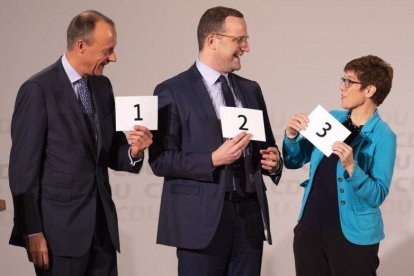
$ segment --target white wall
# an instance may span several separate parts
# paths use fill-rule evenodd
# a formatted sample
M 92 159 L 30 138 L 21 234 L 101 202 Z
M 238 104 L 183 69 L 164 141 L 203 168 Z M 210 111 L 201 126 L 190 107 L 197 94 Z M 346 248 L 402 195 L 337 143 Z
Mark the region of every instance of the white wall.
M 383 206 L 386 236 L 380 247 L 381 262 L 379 275 L 412 275 L 410 259 L 414 252 L 414 178 L 413 171 L 414 133 L 412 105 L 414 98 L 412 94 L 414 50 L 414 2 L 403 0 L 388 1 L 384 0 L 349 1 L 321 0 L 316 1 L 292 0 L 187 1 L 183 0 L 167 1 L 126 1 L 60 1 L 46 0 L 40 1 L 2 0 L 0 7 L 1 61 L 0 86 L 0 198 L 7 199 L 8 209 L 0 214 L 0 275 L 35 275 L 23 249 L 7 245 L 12 225 L 12 205 L 7 173 L 10 144 L 10 123 L 16 94 L 20 84 L 30 76 L 57 60 L 65 50 L 67 25 L 73 16 L 87 9 L 97 9 L 112 18 L 116 23 L 118 32 L 117 63 L 108 66 L 105 73 L 111 79 L 116 95 L 151 95 L 156 84 L 188 68 L 194 61 L 197 55 L 196 27 L 201 14 L 208 8 L 218 5 L 232 6 L 243 12 L 247 21 L 252 51 L 243 57 L 241 75 L 256 80 L 261 84 L 267 103 L 274 133 L 280 146 L 281 140 L 288 116 L 297 112 L 309 112 L 319 103 L 328 109 L 339 108 L 339 80 L 344 65 L 351 59 L 368 54 L 378 55 L 393 65 L 395 72 L 393 89 L 379 111 L 398 135 L 398 155 L 395 173 L 389 196 Z M 150 168 L 146 163 L 139 177 L 121 173 L 111 173 L 115 201 L 118 209 L 122 252 L 119 256 L 119 275 L 176 275 L 176 263 L 175 249 L 155 244 L 155 240 L 162 180 L 152 175 Z M 292 230 L 295 224 L 302 194 L 298 185 L 307 175 L 306 168 L 295 171 L 285 170 L 281 183 L 277 188 L 268 183 L 268 192 L 274 245 L 265 247 L 262 275 L 294 276 L 294 266 L 292 248 Z

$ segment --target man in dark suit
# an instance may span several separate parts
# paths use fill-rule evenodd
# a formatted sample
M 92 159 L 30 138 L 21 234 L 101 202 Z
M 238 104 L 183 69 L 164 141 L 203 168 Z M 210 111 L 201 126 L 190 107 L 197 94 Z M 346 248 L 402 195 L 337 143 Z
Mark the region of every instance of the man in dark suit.
M 142 165 L 143 152 L 152 142 L 152 135 L 148 129 L 137 125 L 128 133 L 129 145 L 124 133 L 115 131 L 115 116 L 114 97 L 109 79 L 102 75 L 105 64 L 116 61 L 115 49 L 117 38 L 114 22 L 97 11 L 86 11 L 73 18 L 67 30 L 67 51 L 57 62 L 32 77 L 21 86 L 17 96 L 11 127 L 12 145 L 10 156 L 9 177 L 15 211 L 14 226 L 10 240 L 11 244 L 26 247 L 29 260 L 34 263 L 37 275 L 117 275 L 116 251 L 120 249 L 116 210 L 111 197 L 111 189 L 108 176 L 108 168 L 138 173 Z
M 211 275 L 245 275 L 252 276 L 260 274 L 263 245 L 264 238 L 271 243 L 268 207 L 262 175 L 269 175 L 275 184 L 279 181 L 283 164 L 273 136 L 263 96 L 259 84 L 231 73 L 241 68 L 240 59 L 244 52 L 249 52 L 249 48 L 246 24 L 241 13 L 233 8 L 217 7 L 206 11 L 200 20 L 198 27 L 199 55 L 195 64 L 188 70 L 158 85 L 153 93 L 159 97 L 159 131 L 154 133 L 154 143 L 150 148 L 149 162 L 154 173 L 164 178 L 157 238 L 157 243 L 177 247 L 178 265 L 179 275 L 192 275 L 196 276 Z M 266 142 L 250 141 L 251 135 L 243 131 L 232 139 L 223 142 L 219 110 L 220 105 L 223 105 L 263 110 L 266 138 Z

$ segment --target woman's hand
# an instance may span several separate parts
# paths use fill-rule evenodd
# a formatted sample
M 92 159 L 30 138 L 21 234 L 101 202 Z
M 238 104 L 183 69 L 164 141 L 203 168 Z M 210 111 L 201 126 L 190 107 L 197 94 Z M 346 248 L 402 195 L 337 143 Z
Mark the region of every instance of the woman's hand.
M 339 158 L 343 166 L 350 176 L 352 176 L 355 164 L 353 157 L 353 148 L 343 142 L 338 142 L 334 143 L 332 147 L 333 153 L 337 155 Z

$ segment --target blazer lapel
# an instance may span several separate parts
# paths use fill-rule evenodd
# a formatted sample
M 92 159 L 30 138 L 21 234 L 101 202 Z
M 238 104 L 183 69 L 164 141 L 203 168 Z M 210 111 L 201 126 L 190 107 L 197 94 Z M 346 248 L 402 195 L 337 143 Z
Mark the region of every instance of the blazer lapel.
M 203 107 L 204 111 L 207 115 L 207 117 L 211 119 L 216 122 L 216 126 L 213 130 L 216 132 L 212 134 L 217 138 L 217 145 L 220 145 L 222 142 L 222 136 L 221 127 L 211 99 L 206 88 L 201 75 L 194 64 L 189 70 L 191 74 L 193 90 L 197 97 L 201 106 Z
M 251 105 L 252 101 L 247 100 L 248 96 L 247 92 L 246 92 L 237 80 L 237 76 L 235 74 L 231 73 L 229 75 L 232 83 L 234 92 L 240 100 L 242 104 L 243 108 L 251 108 Z
M 60 96 L 59 99 L 61 99 L 61 106 L 62 110 L 67 109 L 67 114 L 71 114 L 74 116 L 75 124 L 78 126 L 81 133 L 84 138 L 89 146 L 94 157 L 96 157 L 96 153 L 94 149 L 92 138 L 88 130 L 85 119 L 81 110 L 80 105 L 77 99 L 72 86 L 69 79 L 66 74 L 59 58 L 57 70 L 58 72 L 58 77 L 57 85 L 56 89 Z
M 370 145 L 370 141 L 367 137 L 367 133 L 371 133 L 375 127 L 380 118 L 377 110 L 376 110 L 369 120 L 366 123 L 362 128 L 359 135 L 358 135 L 352 143 L 352 147 L 354 148 L 354 159 L 356 160 L 358 157 L 360 151 Z
M 89 80 L 88 83 L 89 90 L 91 94 L 92 99 L 95 109 L 95 117 L 96 125 L 97 139 L 96 143 L 92 143 L 95 142 L 91 140 L 91 145 L 94 150 L 94 153 L 97 159 L 99 156 L 100 151 L 102 144 L 102 130 L 100 126 L 101 116 L 101 108 L 97 99 L 97 95 L 96 94 L 99 89 L 95 86 L 93 81 Z

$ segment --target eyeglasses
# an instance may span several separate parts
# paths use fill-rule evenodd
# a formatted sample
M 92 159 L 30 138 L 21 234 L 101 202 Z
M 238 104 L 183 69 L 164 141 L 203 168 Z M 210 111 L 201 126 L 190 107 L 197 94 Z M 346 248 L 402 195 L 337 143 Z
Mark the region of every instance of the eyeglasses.
M 214 35 L 217 35 L 225 37 L 231 38 L 235 41 L 240 45 L 248 43 L 249 36 L 242 36 L 236 37 L 238 36 L 232 36 L 218 33 L 214 33 Z
M 347 87 L 347 89 L 353 84 L 364 84 L 360 82 L 353 81 L 347 78 L 341 77 L 341 85 L 343 84 L 346 89 Z

